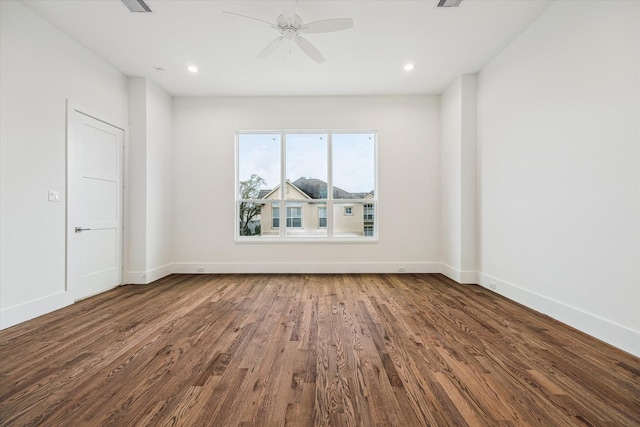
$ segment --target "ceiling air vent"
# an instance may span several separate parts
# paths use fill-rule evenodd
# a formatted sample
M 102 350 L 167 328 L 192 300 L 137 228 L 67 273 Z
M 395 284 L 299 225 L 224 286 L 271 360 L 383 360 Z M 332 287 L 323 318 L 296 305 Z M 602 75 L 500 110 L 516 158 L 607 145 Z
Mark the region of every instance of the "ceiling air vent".
M 121 0 L 124 5 L 132 12 L 141 12 L 143 13 L 152 12 L 152 11 L 148 5 L 143 1 L 145 0 Z
M 459 7 L 462 1 L 463 0 L 439 0 L 437 6 L 438 7 Z

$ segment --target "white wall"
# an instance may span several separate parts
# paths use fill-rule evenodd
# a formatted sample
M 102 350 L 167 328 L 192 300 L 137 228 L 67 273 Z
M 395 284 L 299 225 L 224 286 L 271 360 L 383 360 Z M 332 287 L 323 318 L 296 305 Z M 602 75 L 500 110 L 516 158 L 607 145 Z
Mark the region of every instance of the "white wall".
M 133 77 L 129 79 L 129 111 L 130 141 L 128 153 L 128 175 L 127 244 L 125 275 L 125 283 L 149 283 L 171 273 L 173 227 L 172 222 L 172 98 L 156 85 L 144 78 Z
M 258 272 L 395 271 L 401 266 L 408 271 L 439 271 L 439 147 L 439 96 L 373 97 L 228 98 L 174 98 L 174 259 L 176 272 L 195 272 L 199 266 L 210 272 Z M 236 130 L 262 130 L 267 129 L 378 129 L 379 219 L 379 242 L 369 244 L 293 243 L 271 244 L 234 242 L 235 207 L 229 202 L 234 199 L 234 138 Z
M 122 74 L 47 23 L 21 4 L 13 1 L 0 1 L 0 10 L 0 213 L 0 327 L 5 327 L 71 303 L 65 291 L 65 173 L 66 156 L 65 152 L 66 104 L 67 99 L 124 129 L 127 121 L 127 81 Z M 47 201 L 47 190 L 60 191 L 61 201 L 57 203 Z
M 440 229 L 442 272 L 460 283 L 477 283 L 476 226 L 476 196 L 477 190 L 476 167 L 476 104 L 476 75 L 463 75 L 456 79 L 441 96 L 440 137 L 440 169 L 441 173 L 440 200 L 441 214 Z
M 441 186 L 440 190 L 441 224 L 440 230 L 441 248 L 441 259 L 447 270 L 451 270 L 448 275 L 453 276 L 460 271 L 461 259 L 461 174 L 462 104 L 462 92 L 461 77 L 453 82 L 441 96 L 440 153 Z
M 125 191 L 126 196 L 125 213 L 125 231 L 126 235 L 125 254 L 125 273 L 123 279 L 126 283 L 144 281 L 146 277 L 147 225 L 147 112 L 148 105 L 147 98 L 147 81 L 143 78 L 129 77 L 128 82 L 128 112 L 129 134 L 126 156 L 127 185 Z
M 173 153 L 172 108 L 173 98 L 152 82 L 148 82 L 148 88 L 147 97 L 148 101 L 147 162 L 147 246 L 146 254 L 147 283 L 171 273 L 171 267 L 173 251 Z
M 640 354 L 640 3 L 623 1 L 583 2 L 556 2 L 517 39 L 479 74 L 478 101 L 480 160 L 480 236 L 482 284 L 489 287 L 493 281 L 498 292 L 635 354 Z

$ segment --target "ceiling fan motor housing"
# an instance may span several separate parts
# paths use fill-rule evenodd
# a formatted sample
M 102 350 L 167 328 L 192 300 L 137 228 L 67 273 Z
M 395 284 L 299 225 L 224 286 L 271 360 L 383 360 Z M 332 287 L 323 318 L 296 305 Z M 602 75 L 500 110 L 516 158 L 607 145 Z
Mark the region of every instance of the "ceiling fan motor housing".
M 301 50 L 309 57 L 317 63 L 321 63 L 325 61 L 324 57 L 317 48 L 304 38 L 301 34 L 325 33 L 345 30 L 353 27 L 353 20 L 350 18 L 339 18 L 329 19 L 303 24 L 302 18 L 296 14 L 286 16 L 281 13 L 276 20 L 276 25 L 258 18 L 251 17 L 230 12 L 223 12 L 227 14 L 249 20 L 261 22 L 278 31 L 281 35 L 268 44 L 259 54 L 258 58 L 263 59 L 267 58 L 285 42 L 285 40 L 294 41 Z
M 291 22 L 291 19 L 287 19 L 284 15 L 280 14 L 277 19 L 277 24 L 280 29 L 281 34 L 283 35 L 286 40 L 291 40 L 295 39 L 298 35 L 299 28 L 302 26 L 302 21 L 301 17 L 297 15 L 293 18 L 293 22 Z

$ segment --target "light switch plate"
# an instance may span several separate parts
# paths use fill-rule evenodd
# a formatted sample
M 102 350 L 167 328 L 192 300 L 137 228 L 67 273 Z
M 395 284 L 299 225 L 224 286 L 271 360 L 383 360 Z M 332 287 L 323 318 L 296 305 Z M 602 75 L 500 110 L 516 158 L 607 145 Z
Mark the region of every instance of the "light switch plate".
M 53 202 L 59 202 L 60 200 L 60 193 L 59 191 L 49 190 L 48 193 L 48 201 Z

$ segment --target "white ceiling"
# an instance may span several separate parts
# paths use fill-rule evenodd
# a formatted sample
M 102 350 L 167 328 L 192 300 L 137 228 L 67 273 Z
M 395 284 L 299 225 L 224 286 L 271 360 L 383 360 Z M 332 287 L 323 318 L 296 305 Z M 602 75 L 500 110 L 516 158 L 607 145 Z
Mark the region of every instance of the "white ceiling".
M 553 2 L 544 0 L 464 0 L 460 8 L 436 8 L 437 0 L 374 0 L 327 0 L 323 1 L 299 0 L 295 8 L 305 22 L 342 17 L 353 17 L 355 27 L 341 32 L 305 35 L 324 55 L 327 61 L 318 65 L 303 54 L 294 43 L 290 51 L 285 47 L 263 61 L 256 56 L 279 33 L 266 25 L 233 18 L 221 12 L 228 11 L 274 22 L 286 4 L 281 1 L 145 0 L 154 13 L 132 13 L 118 0 L 23 0 L 25 5 L 128 76 L 145 76 L 175 96 L 248 95 L 355 95 L 378 94 L 439 94 L 460 74 L 477 72 L 543 12 Z M 193 74 L 185 70 L 188 64 L 196 64 L 200 73 Z M 402 69 L 406 62 L 413 62 L 416 68 L 409 73 Z M 157 66 L 165 69 L 164 75 L 156 72 Z

